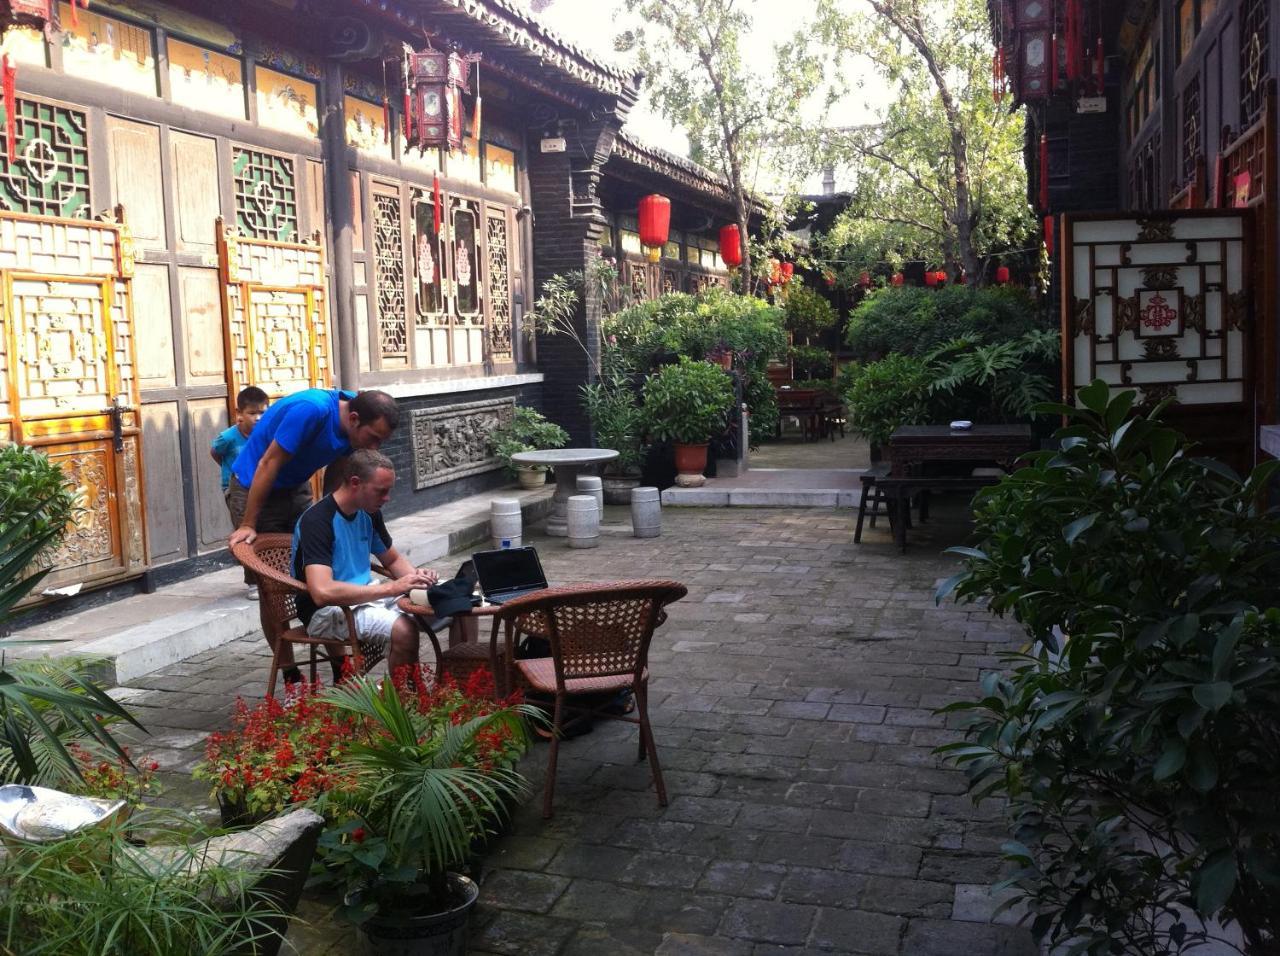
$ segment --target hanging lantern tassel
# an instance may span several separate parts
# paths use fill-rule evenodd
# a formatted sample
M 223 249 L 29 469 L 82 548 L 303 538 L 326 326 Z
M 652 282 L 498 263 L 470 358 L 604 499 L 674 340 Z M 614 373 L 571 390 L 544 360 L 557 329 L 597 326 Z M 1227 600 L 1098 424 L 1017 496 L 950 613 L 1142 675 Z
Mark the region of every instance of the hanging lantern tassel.
M 1105 91 L 1105 59 L 1103 39 L 1100 35 L 1096 40 L 1095 51 L 1095 70 L 1097 90 L 1098 95 L 1104 95 Z
M 403 100 L 403 109 L 402 118 L 405 138 L 407 142 L 412 142 L 410 119 L 411 105 L 408 64 L 406 59 L 402 64 Z
M 1055 227 L 1054 218 L 1051 214 L 1044 217 L 1044 235 L 1046 251 L 1047 256 L 1052 258 L 1054 250 Z
M 1049 156 L 1047 134 L 1042 133 L 1039 146 L 1039 204 L 1041 209 L 1047 211 L 1049 206 Z
M 473 118 L 473 136 L 478 143 L 481 138 L 482 110 L 482 98 L 480 94 L 480 62 L 478 57 L 475 62 L 476 68 L 476 76 L 475 80 L 476 84 Z
M 1058 60 L 1058 36 L 1055 31 L 1051 36 L 1049 67 L 1049 85 L 1051 90 L 1056 90 L 1058 86 L 1059 67 Z
M 17 134 L 16 129 L 16 100 L 15 89 L 17 68 L 10 61 L 9 53 L 5 53 L 0 67 L 2 71 L 3 93 L 3 101 L 5 113 L 5 124 L 6 154 L 9 165 L 16 161 Z

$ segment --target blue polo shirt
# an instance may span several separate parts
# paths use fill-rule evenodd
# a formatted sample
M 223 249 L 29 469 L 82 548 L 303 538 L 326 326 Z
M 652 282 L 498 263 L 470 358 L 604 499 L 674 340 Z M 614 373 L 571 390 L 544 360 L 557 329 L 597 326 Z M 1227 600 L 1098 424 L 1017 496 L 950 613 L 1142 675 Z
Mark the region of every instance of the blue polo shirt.
M 305 568 L 309 565 L 322 565 L 331 568 L 334 580 L 359 585 L 368 585 L 372 579 L 370 555 L 381 556 L 393 545 L 380 511 L 371 515 L 360 509 L 349 515 L 340 509 L 332 495 L 327 495 L 307 509 L 297 523 L 293 537 L 291 562 L 295 579 L 305 582 Z M 309 594 L 297 594 L 298 616 L 306 625 L 317 608 Z
M 297 392 L 273 403 L 256 425 L 235 462 L 233 473 L 242 487 L 249 489 L 261 458 L 273 440 L 292 456 L 277 475 L 273 488 L 294 488 L 310 480 L 313 474 L 352 450 L 340 426 L 339 399 L 355 399 L 356 392 L 316 388 Z

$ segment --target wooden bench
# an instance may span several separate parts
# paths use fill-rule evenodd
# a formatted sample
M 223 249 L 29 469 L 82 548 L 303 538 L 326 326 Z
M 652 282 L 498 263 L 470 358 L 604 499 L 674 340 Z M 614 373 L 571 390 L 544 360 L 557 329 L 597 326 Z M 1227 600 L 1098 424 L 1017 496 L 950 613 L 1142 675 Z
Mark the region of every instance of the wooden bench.
M 910 525 L 909 509 L 912 498 L 923 494 L 920 507 L 921 522 L 928 519 L 928 495 L 934 492 L 965 491 L 975 492 L 980 489 L 998 483 L 1002 476 L 993 474 L 981 474 L 959 477 L 933 477 L 923 476 L 901 477 L 877 477 L 874 481 L 877 497 L 886 502 L 887 510 L 895 540 L 901 551 L 906 551 L 906 533 Z M 859 535 L 855 531 L 855 541 Z

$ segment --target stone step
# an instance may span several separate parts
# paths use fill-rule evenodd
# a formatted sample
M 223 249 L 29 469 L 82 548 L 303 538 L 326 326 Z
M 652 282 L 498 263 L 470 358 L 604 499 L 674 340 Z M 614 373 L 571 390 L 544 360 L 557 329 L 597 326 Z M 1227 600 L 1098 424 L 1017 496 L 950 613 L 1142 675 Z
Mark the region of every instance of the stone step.
M 15 640 L 57 642 L 12 646 L 6 652 L 16 657 L 80 657 L 94 659 L 94 676 L 109 687 L 125 684 L 159 669 L 260 631 L 258 604 L 246 598 L 242 570 L 237 566 L 199 575 L 187 580 L 158 588 L 153 594 L 140 594 L 18 630 L 12 636 Z M 391 520 L 387 524 L 397 549 L 421 566 L 454 553 L 488 546 L 490 501 L 497 496 L 519 498 L 526 527 L 545 518 L 550 510 L 553 487 L 535 490 L 499 489 Z M 450 577 L 458 569 L 446 565 L 436 569 Z
M 752 469 L 739 476 L 708 479 L 703 486 L 696 488 L 670 487 L 662 492 L 662 505 L 676 507 L 783 507 L 856 508 L 861 494 L 860 477 L 866 469 Z

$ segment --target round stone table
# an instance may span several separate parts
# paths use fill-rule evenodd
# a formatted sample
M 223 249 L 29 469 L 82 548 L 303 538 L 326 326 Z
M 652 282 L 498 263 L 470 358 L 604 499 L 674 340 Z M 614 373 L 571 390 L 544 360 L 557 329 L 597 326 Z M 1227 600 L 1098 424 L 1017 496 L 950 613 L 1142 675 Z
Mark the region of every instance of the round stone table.
M 516 453 L 511 456 L 514 464 L 521 465 L 539 465 L 553 467 L 556 478 L 556 486 L 552 504 L 552 510 L 547 522 L 547 533 L 552 536 L 567 537 L 567 503 L 570 496 L 577 494 L 576 483 L 578 475 L 584 472 L 593 473 L 596 467 L 617 458 L 619 454 L 617 450 L 592 448 L 565 448 Z

